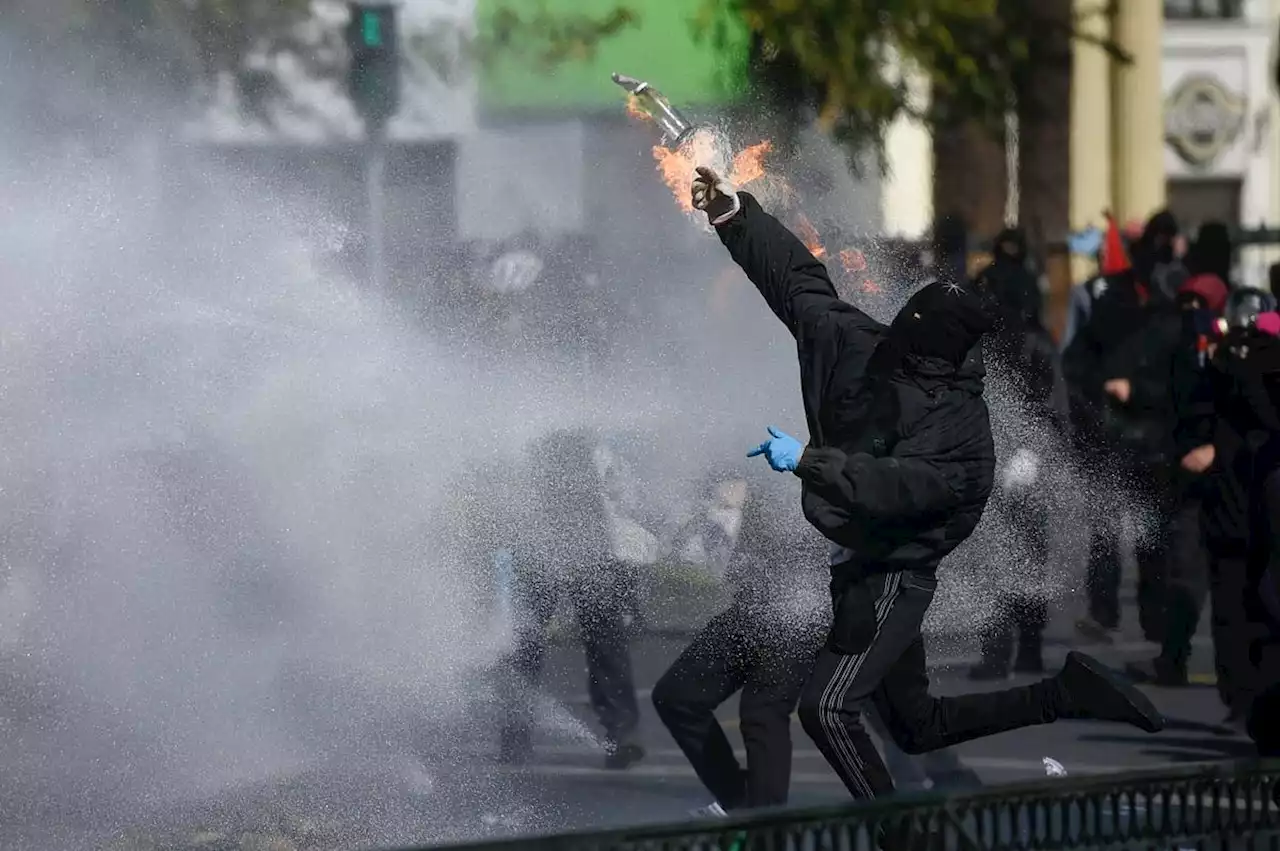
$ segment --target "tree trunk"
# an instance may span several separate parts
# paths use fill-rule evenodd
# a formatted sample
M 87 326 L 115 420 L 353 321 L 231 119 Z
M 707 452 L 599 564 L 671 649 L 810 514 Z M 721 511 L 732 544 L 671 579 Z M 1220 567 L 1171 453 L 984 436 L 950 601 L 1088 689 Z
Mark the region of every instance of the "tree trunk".
M 1008 184 L 1007 163 L 1002 135 L 973 122 L 935 126 L 933 134 L 935 163 L 933 190 L 935 221 L 947 216 L 957 217 L 964 223 L 972 238 L 984 240 L 994 237 L 1003 226 Z
M 1064 239 L 1069 230 L 1070 190 L 1070 133 L 1072 54 L 1071 40 L 1073 0 L 1039 0 L 1028 8 L 1030 55 L 1036 58 L 1018 84 L 1019 222 L 1026 232 L 1039 267 L 1049 272 L 1050 285 L 1046 301 L 1046 323 L 1053 329 L 1064 315 L 1071 283 L 1068 263 L 1058 262 L 1065 253 Z

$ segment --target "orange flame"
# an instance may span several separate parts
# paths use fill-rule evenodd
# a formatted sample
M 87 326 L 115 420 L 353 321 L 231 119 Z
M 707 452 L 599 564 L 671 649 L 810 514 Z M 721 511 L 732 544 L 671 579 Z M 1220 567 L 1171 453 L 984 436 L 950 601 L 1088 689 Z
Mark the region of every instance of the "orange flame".
M 626 111 L 629 117 L 639 120 L 646 121 L 652 121 L 652 117 L 645 110 L 640 107 L 638 98 L 632 94 L 628 94 L 626 101 Z
M 759 179 L 765 177 L 764 158 L 772 149 L 772 142 L 768 139 L 749 147 L 735 155 L 729 178 L 730 182 L 740 187 Z
M 820 236 L 816 228 L 804 214 L 799 213 L 797 223 L 797 235 L 816 259 L 822 259 L 827 251 L 821 243 Z
M 687 212 L 693 212 L 691 197 L 692 183 L 697 166 L 715 162 L 717 158 L 715 135 L 711 131 L 699 130 L 678 149 L 673 151 L 663 146 L 653 146 L 652 153 L 663 181 L 669 187 L 681 209 Z M 765 176 L 764 157 L 772 148 L 772 141 L 766 140 L 736 153 L 726 180 L 739 188 Z
M 845 272 L 851 275 L 856 275 L 865 271 L 867 267 L 866 259 L 862 252 L 855 249 L 842 249 L 838 255 Z

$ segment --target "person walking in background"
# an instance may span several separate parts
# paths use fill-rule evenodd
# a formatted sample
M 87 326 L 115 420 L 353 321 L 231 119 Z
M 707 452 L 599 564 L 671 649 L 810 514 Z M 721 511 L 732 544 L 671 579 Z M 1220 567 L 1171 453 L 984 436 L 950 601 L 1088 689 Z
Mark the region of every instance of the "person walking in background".
M 710 816 L 744 808 L 785 805 L 788 801 L 792 756 L 791 717 L 830 621 L 823 565 L 824 539 L 805 522 L 799 507 L 799 484 L 749 471 L 741 524 L 725 577 L 735 590 L 730 606 L 707 623 L 657 682 L 651 697 L 658 715 L 715 800 L 704 812 Z M 741 767 L 713 711 L 740 691 L 739 727 L 746 752 L 746 770 Z
M 1201 410 L 1205 403 L 1212 407 L 1212 398 L 1205 391 L 1207 360 L 1217 321 L 1227 301 L 1227 284 L 1215 273 L 1195 273 L 1181 286 L 1175 314 L 1161 318 L 1147 342 L 1154 358 L 1164 358 L 1170 405 L 1175 417 L 1170 427 L 1172 450 L 1171 476 L 1176 495 L 1171 515 L 1166 519 L 1165 538 L 1168 542 L 1167 574 L 1162 597 L 1160 653 L 1152 660 L 1130 664 L 1125 668 L 1135 680 L 1174 687 L 1187 685 L 1191 646 L 1211 574 L 1211 551 L 1223 556 L 1244 544 L 1242 517 L 1233 517 L 1232 501 L 1222 487 L 1228 481 L 1214 468 L 1216 454 L 1211 412 Z M 1224 650 L 1229 638 L 1216 629 L 1215 647 Z M 1215 594 L 1215 605 L 1221 605 L 1223 594 Z M 1221 558 L 1212 563 L 1222 566 Z
M 855 799 L 890 794 L 895 786 L 862 722 L 863 709 L 874 702 L 897 744 L 909 753 L 923 753 L 1000 732 L 1067 718 L 1113 719 L 1155 732 L 1165 721 L 1146 698 L 1091 657 L 1073 652 L 1057 676 L 1024 687 L 940 699 L 931 695 L 921 627 L 937 585 L 936 570 L 941 560 L 973 532 L 992 488 L 994 451 L 983 387 L 980 340 L 997 322 L 989 292 L 960 280 L 941 278 L 913 294 L 888 328 L 838 297 L 824 266 L 747 192 L 736 192 L 708 168 L 699 168 L 692 189 L 693 207 L 705 212 L 726 248 L 796 340 L 803 400 L 811 440 L 807 446 L 777 429 L 750 455 L 763 455 L 774 470 L 791 472 L 802 480 L 801 505 L 807 520 L 829 540 L 833 623 L 798 705 L 802 725 Z
M 1063 357 L 1063 368 L 1071 395 L 1072 434 L 1077 457 L 1086 481 L 1131 495 L 1137 504 L 1153 504 L 1157 519 L 1169 516 L 1172 492 L 1168 482 L 1169 456 L 1168 423 L 1172 421 L 1167 375 L 1157 372 L 1168 361 L 1152 355 L 1144 345 L 1152 318 L 1172 312 L 1172 296 L 1165 298 L 1163 284 L 1175 280 L 1177 272 L 1162 261 L 1171 254 L 1173 237 L 1168 234 L 1171 217 L 1156 216 L 1134 248 L 1144 264 L 1131 263 L 1116 222 L 1109 219 L 1103 246 L 1103 279 L 1087 323 L 1079 329 Z M 1106 507 L 1110 501 L 1096 496 L 1088 501 L 1092 508 L 1088 570 L 1088 615 L 1077 623 L 1078 630 L 1088 639 L 1110 641 L 1120 624 L 1120 517 Z M 1138 543 L 1140 621 L 1145 635 L 1154 642 L 1161 639 L 1160 577 L 1164 555 L 1163 522 L 1151 524 Z M 1159 272 L 1161 286 L 1147 283 Z
M 1266 492 L 1275 430 L 1280 429 L 1280 417 L 1275 412 L 1269 373 L 1279 369 L 1272 336 L 1255 327 L 1254 315 L 1230 303 L 1227 308 L 1229 331 L 1210 351 L 1196 394 L 1183 412 L 1179 428 L 1189 435 L 1187 444 L 1205 441 L 1189 457 L 1206 471 L 1200 518 L 1209 559 L 1208 576 L 1217 689 L 1228 712 L 1225 724 L 1243 729 L 1259 694 L 1280 675 L 1274 655 L 1262 652 L 1273 633 L 1259 587 L 1273 549 L 1272 537 L 1280 514 L 1269 514 Z M 1180 671 L 1170 664 L 1170 652 L 1162 651 L 1160 662 L 1149 671 L 1130 670 L 1135 677 L 1170 685 L 1181 685 Z M 1204 592 L 1192 587 L 1183 605 L 1197 613 Z M 1195 630 L 1193 621 L 1184 629 Z
M 537 506 L 528 517 L 530 537 L 538 543 L 516 554 L 516 610 L 515 647 L 507 663 L 507 713 L 501 732 L 501 759 L 509 764 L 525 761 L 532 750 L 533 714 L 532 693 L 537 689 L 545 657 L 548 627 L 562 594 L 569 595 L 586 655 L 589 699 L 604 732 L 607 768 L 626 769 L 644 757 L 644 751 L 637 738 L 639 713 L 632 669 L 628 615 L 633 604 L 626 554 L 619 552 L 619 541 L 611 529 L 611 508 L 606 490 L 612 470 L 602 464 L 600 440 L 588 429 L 558 430 L 531 445 L 530 484 Z
M 980 275 L 980 285 L 992 291 L 999 307 L 998 327 L 986 348 L 987 359 L 1004 372 L 1021 407 L 1016 433 L 1008 435 L 1009 457 L 999 475 L 990 505 L 1014 533 L 1023 570 L 1017 571 L 1020 587 L 998 589 L 992 617 L 982 628 L 982 658 L 969 672 L 975 680 L 1003 679 L 1014 673 L 1043 674 L 1043 633 L 1048 621 L 1048 602 L 1042 589 L 1049 555 L 1049 507 L 1045 484 L 1052 474 L 1040 456 L 1044 447 L 1056 441 L 1065 448 L 1070 429 L 1067 394 L 1056 345 L 1040 320 L 1042 297 L 1037 280 L 1027 267 L 1026 238 L 1021 231 L 1010 228 L 996 238 L 993 261 Z

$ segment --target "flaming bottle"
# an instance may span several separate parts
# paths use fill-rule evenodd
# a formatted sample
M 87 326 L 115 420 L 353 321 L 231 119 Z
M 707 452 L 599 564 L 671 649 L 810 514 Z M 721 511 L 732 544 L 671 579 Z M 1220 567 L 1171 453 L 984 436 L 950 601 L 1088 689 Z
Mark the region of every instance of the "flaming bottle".
M 696 129 L 680 111 L 670 104 L 666 97 L 648 83 L 637 79 L 614 73 L 612 77 L 613 81 L 634 97 L 638 106 L 654 120 L 663 133 L 662 143 L 669 149 L 676 150 L 693 134 Z

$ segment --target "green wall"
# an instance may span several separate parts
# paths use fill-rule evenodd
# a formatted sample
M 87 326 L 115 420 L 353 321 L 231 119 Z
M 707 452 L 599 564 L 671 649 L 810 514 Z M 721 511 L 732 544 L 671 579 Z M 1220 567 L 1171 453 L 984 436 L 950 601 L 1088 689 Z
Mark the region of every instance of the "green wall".
M 602 42 L 591 60 L 566 62 L 550 72 L 538 67 L 532 55 L 490 56 L 480 75 L 480 106 L 490 114 L 519 113 L 534 110 L 575 113 L 619 108 L 624 94 L 609 77 L 615 71 L 649 81 L 679 106 L 720 105 L 735 101 L 746 89 L 747 37 L 744 29 L 733 33 L 727 48 L 716 49 L 710 37 L 698 39 L 692 22 L 701 0 L 477 0 L 477 25 L 482 34 L 494 11 L 506 5 L 515 9 L 544 7 L 551 12 L 576 13 L 601 17 L 622 4 L 638 13 L 639 22 Z

